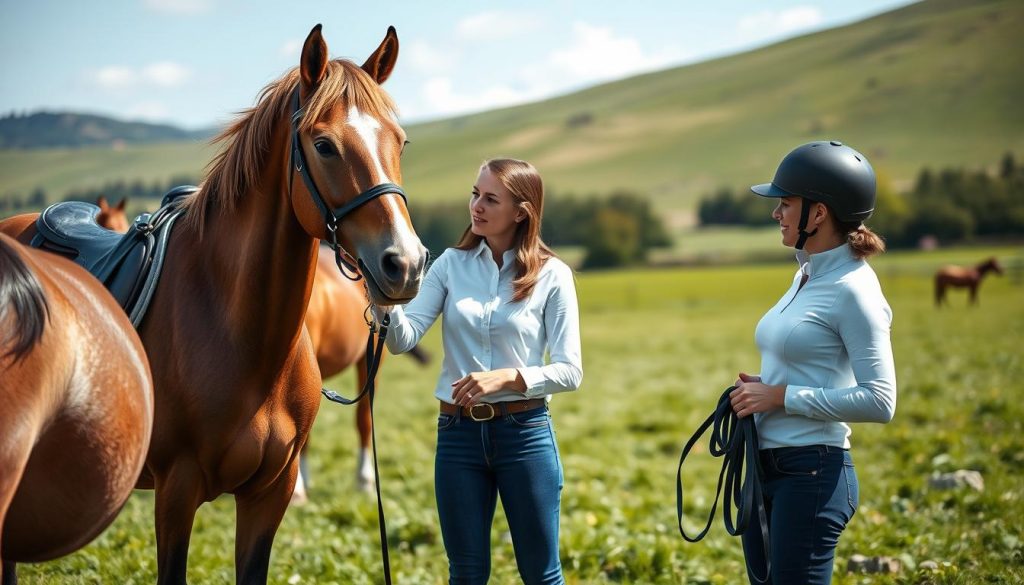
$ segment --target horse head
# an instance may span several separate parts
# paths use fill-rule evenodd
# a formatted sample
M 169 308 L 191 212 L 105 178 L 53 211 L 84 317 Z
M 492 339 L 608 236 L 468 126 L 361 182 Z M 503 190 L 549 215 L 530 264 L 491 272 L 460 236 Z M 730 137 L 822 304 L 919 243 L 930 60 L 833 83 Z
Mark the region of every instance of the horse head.
M 97 201 L 100 211 L 96 218 L 98 224 L 108 229 L 115 231 L 125 233 L 129 228 L 129 224 L 125 211 L 126 199 L 121 199 L 119 203 L 114 206 L 110 206 L 104 196 L 99 196 Z
M 312 29 L 304 44 L 299 65 L 293 124 L 291 204 L 303 229 L 312 236 L 330 243 L 334 240 L 354 259 L 366 281 L 371 300 L 376 304 L 387 305 L 406 302 L 416 295 L 428 256 L 413 228 L 401 184 L 400 157 L 406 143 L 406 135 L 398 122 L 393 102 L 380 86 L 391 74 L 398 55 L 398 40 L 394 28 L 390 27 L 382 42 L 361 67 L 347 60 L 329 60 L 326 45 L 318 25 Z
M 1003 269 L 1001 265 L 995 257 L 991 257 L 979 266 L 979 272 L 983 274 L 989 271 L 995 272 L 998 275 L 1003 275 Z

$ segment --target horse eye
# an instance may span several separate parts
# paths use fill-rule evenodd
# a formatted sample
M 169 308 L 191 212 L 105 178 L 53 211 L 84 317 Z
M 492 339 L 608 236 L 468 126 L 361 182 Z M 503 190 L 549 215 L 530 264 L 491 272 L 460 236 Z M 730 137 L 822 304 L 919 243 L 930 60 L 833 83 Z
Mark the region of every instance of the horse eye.
M 330 156 L 338 154 L 333 145 L 329 141 L 325 140 L 318 140 L 314 145 L 317 152 L 323 156 Z

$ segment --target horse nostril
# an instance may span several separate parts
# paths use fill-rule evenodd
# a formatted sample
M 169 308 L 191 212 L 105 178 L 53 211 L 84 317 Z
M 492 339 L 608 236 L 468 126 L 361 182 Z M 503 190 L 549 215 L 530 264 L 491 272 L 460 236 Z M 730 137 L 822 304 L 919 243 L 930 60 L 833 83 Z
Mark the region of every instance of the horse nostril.
M 381 268 L 385 278 L 392 282 L 398 282 L 403 280 L 408 270 L 409 262 L 399 254 L 392 252 L 388 252 L 383 255 L 381 262 Z

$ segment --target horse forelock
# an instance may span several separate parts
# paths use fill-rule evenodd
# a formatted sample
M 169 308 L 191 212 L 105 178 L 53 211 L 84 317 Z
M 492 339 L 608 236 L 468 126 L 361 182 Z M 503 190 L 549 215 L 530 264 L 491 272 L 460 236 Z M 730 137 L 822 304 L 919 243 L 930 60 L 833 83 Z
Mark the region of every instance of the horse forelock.
M 293 94 L 299 84 L 299 70 L 297 66 L 263 88 L 254 107 L 241 111 L 237 118 L 213 139 L 213 143 L 221 143 L 225 145 L 206 168 L 206 175 L 197 193 L 186 202 L 188 210 L 184 219 L 201 233 L 207 210 L 216 203 L 222 210 L 230 210 L 245 193 L 257 184 L 261 175 L 265 170 L 274 130 L 282 118 L 290 120 Z M 329 62 L 324 78 L 303 106 L 304 114 L 299 124 L 300 131 L 308 131 L 336 107 L 357 108 L 362 114 L 381 119 L 397 119 L 397 109 L 391 97 L 359 66 L 349 60 L 337 59 Z

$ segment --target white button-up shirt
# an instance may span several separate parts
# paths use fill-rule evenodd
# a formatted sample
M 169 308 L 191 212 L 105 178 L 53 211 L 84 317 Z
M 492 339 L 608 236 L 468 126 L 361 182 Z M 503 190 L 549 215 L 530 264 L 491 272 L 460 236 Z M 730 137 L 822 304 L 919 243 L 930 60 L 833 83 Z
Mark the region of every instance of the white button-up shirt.
M 401 353 L 412 349 L 442 312 L 443 365 L 434 395 L 440 400 L 451 403 L 452 383 L 470 373 L 515 367 L 526 383 L 525 399 L 578 389 L 582 379 L 582 367 L 578 309 L 573 272 L 558 258 L 549 258 L 541 269 L 536 285 L 528 298 L 512 303 L 515 268 L 514 251 L 503 253 L 503 265 L 499 271 L 486 242 L 482 242 L 473 250 L 447 249 L 430 267 L 418 295 L 404 307 L 391 308 L 391 323 L 386 342 L 391 353 Z M 523 400 L 525 395 L 510 388 L 482 397 L 483 402 Z M 545 349 L 550 355 L 549 363 L 545 364 Z

